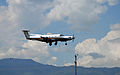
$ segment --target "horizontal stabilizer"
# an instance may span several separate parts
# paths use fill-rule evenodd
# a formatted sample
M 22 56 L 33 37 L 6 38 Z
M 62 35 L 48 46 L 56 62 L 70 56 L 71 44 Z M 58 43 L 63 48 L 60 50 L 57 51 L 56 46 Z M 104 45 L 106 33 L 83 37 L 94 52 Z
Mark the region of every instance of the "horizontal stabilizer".
M 24 32 L 30 32 L 30 30 L 26 29 L 21 30 Z

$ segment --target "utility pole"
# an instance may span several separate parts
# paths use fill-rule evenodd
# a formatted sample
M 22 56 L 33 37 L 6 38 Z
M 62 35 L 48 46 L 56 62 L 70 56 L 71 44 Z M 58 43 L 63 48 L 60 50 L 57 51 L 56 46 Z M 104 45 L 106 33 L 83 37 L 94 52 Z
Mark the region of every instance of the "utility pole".
M 75 75 L 77 75 L 77 55 L 75 55 L 75 62 L 74 60 L 75 66 Z

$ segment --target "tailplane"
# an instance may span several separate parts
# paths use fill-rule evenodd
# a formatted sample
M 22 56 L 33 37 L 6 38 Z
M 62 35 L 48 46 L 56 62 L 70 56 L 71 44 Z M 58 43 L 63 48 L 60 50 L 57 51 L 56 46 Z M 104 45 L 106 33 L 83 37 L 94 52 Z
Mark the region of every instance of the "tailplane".
M 29 32 L 28 34 L 29 30 L 21 30 L 23 31 L 26 38 L 27 39 L 29 39 Z

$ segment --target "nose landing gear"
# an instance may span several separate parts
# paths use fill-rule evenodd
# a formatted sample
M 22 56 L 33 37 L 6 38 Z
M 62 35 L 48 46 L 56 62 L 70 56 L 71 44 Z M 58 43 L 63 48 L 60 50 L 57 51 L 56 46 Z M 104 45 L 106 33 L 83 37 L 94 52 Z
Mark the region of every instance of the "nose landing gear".
M 64 44 L 67 45 L 67 42 Z

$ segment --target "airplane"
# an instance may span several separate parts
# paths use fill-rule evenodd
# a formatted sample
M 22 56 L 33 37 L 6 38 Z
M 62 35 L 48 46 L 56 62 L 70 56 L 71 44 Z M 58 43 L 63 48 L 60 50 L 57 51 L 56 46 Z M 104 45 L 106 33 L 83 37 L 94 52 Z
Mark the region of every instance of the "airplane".
M 43 42 L 49 43 L 50 47 L 54 41 L 55 42 L 54 45 L 57 45 L 58 41 L 65 42 L 66 42 L 65 45 L 67 45 L 67 41 L 73 40 L 73 42 L 75 38 L 73 34 L 73 36 L 65 36 L 62 34 L 49 34 L 45 35 L 37 34 L 29 34 L 30 31 L 28 30 L 21 30 L 23 31 L 25 36 L 27 40 L 35 40 Z

